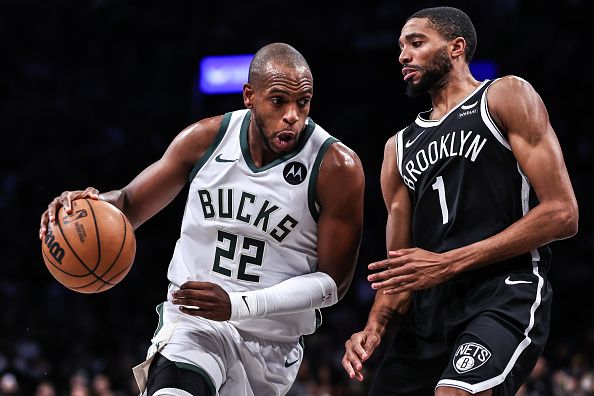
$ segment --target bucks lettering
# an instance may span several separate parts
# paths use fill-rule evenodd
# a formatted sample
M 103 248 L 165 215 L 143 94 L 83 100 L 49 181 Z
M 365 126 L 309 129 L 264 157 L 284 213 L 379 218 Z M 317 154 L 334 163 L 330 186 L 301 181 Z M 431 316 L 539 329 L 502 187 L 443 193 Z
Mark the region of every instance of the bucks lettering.
M 245 191 L 240 192 L 229 188 L 220 188 L 215 191 L 211 191 L 203 189 L 197 191 L 201 204 L 203 213 L 205 219 L 233 219 L 250 224 L 268 234 L 281 243 L 291 231 L 298 225 L 298 221 L 289 215 L 282 212 L 280 207 L 266 199 L 262 201 L 257 199 L 256 195 Z M 238 205 L 234 205 L 235 200 L 238 200 Z M 213 197 L 217 198 L 213 202 Z M 276 222 L 274 226 L 270 225 Z
M 418 150 L 413 159 L 406 162 L 403 167 L 403 178 L 408 187 L 415 190 L 415 183 L 420 175 L 439 160 L 450 157 L 461 156 L 474 162 L 483 148 L 487 140 L 479 135 L 470 130 L 466 131 L 452 132 L 440 137 L 440 139 L 431 141 L 427 146 Z

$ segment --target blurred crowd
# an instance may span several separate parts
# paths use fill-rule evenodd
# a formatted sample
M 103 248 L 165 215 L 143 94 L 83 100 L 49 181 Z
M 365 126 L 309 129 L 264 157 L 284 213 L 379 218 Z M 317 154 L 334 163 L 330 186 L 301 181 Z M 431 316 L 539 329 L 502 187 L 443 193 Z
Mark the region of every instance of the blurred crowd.
M 79 295 L 58 284 L 44 267 L 37 237 L 40 215 L 52 199 L 64 190 L 93 186 L 102 191 L 122 187 L 143 168 L 158 159 L 176 133 L 195 120 L 243 107 L 240 95 L 203 96 L 195 88 L 198 61 L 205 55 L 252 53 L 262 45 L 274 41 L 288 42 L 301 51 L 310 63 L 316 83 L 311 118 L 358 152 L 364 166 L 367 178 L 365 224 L 358 268 L 349 292 L 337 306 L 324 310 L 324 323 L 316 334 L 306 337 L 306 354 L 291 396 L 364 396 L 388 339 L 366 364 L 365 382 L 349 381 L 340 364 L 345 339 L 363 327 L 374 295 L 365 278 L 367 264 L 385 255 L 384 229 L 385 213 L 378 185 L 384 142 L 428 106 L 427 101 L 406 99 L 397 60 L 397 38 L 404 19 L 419 8 L 444 4 L 433 1 L 401 2 L 381 0 L 358 4 L 303 4 L 297 19 L 287 19 L 272 1 L 204 4 L 190 0 L 164 5 L 107 0 L 59 1 L 0 0 L 0 32 L 4 57 L 0 65 L 0 133 L 3 150 L 0 160 L 0 302 L 0 395 L 121 396 L 138 394 L 130 369 L 143 360 L 158 319 L 154 307 L 165 298 L 166 270 L 179 230 L 185 199 L 184 192 L 167 208 L 136 231 L 138 249 L 134 267 L 121 285 L 98 295 Z M 554 243 L 550 279 L 555 293 L 551 331 L 547 349 L 520 395 L 594 395 L 594 273 L 590 257 L 594 242 L 589 202 L 594 202 L 591 172 L 594 145 L 587 106 L 594 83 L 594 58 L 586 56 L 593 7 L 588 0 L 566 0 L 549 3 L 534 0 L 448 1 L 445 2 L 464 9 L 475 22 L 479 38 L 476 59 L 488 59 L 498 64 L 498 75 L 517 74 L 532 83 L 543 98 L 562 147 L 580 206 L 580 232 L 575 238 Z

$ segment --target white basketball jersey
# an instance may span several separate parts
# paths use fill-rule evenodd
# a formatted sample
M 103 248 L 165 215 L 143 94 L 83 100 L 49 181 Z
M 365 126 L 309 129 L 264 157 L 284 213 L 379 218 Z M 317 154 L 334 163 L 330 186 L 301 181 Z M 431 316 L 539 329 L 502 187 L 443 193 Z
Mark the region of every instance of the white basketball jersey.
M 292 277 L 317 271 L 317 227 L 318 207 L 315 201 L 316 183 L 322 159 L 329 146 L 337 140 L 308 118 L 295 150 L 258 169 L 251 158 L 248 145 L 248 131 L 251 115 L 249 109 L 226 113 L 216 139 L 191 172 L 189 194 L 182 223 L 181 236 L 177 242 L 167 275 L 174 288 L 189 280 L 216 282 L 227 291 L 247 291 L 269 287 Z M 315 310 L 306 312 L 230 322 L 238 328 L 269 340 L 294 340 L 301 335 L 314 333 L 319 321 Z

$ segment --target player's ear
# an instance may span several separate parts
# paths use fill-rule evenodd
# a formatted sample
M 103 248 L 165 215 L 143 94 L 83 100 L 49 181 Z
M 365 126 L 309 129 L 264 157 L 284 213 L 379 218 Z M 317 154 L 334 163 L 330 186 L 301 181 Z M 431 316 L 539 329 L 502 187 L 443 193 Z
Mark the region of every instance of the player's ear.
M 246 83 L 243 87 L 243 98 L 244 104 L 246 108 L 251 109 L 253 105 L 253 101 L 254 91 L 252 84 Z
M 464 60 L 464 55 L 466 47 L 466 42 L 464 38 L 462 37 L 457 37 L 450 42 L 450 49 L 452 58 L 456 59 L 460 57 Z

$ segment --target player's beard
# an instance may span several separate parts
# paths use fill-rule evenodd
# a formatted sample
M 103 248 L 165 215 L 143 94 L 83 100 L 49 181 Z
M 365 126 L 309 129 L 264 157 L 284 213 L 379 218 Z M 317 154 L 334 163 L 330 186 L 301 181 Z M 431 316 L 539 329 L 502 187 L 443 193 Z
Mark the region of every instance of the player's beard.
M 435 53 L 432 64 L 427 67 L 420 68 L 424 73 L 417 83 L 408 82 L 406 89 L 406 93 L 409 97 L 414 98 L 421 96 L 425 93 L 430 91 L 434 91 L 444 86 L 447 80 L 447 76 L 453 67 L 447 51 L 447 46 L 444 46 Z
M 254 110 L 253 108 L 252 111 L 252 116 L 256 126 L 259 136 L 265 147 L 265 149 L 272 153 L 275 153 L 269 140 L 267 137 L 268 135 L 268 131 L 264 124 L 264 121 L 258 116 Z

